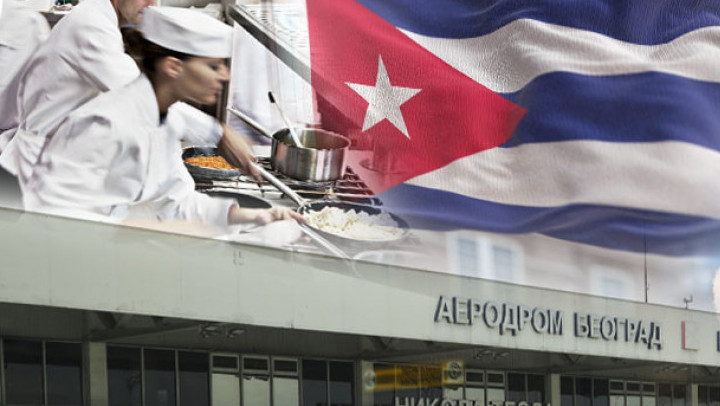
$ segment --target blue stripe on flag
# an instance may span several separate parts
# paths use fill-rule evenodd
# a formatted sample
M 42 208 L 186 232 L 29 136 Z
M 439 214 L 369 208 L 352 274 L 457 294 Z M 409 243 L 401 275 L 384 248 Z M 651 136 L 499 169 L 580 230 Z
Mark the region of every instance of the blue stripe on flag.
M 594 140 L 620 142 L 683 141 L 720 151 L 720 83 L 703 82 L 667 74 L 652 72 L 630 75 L 606 76 L 598 77 L 559 72 L 539 76 L 518 92 L 504 96 L 528 109 L 528 113 L 521 121 L 511 139 L 503 147 L 510 147 L 526 143 L 578 140 Z
M 667 255 L 717 255 L 720 251 L 720 221 L 706 218 L 618 207 L 580 204 L 557 207 L 534 207 L 509 205 L 480 200 L 439 190 L 404 184 L 391 189 L 379 195 L 387 208 L 408 221 L 411 227 L 437 230 L 474 229 L 503 233 L 528 233 L 535 232 L 557 238 L 609 248 L 635 252 L 646 252 Z
M 488 34 L 518 19 L 528 18 L 554 24 L 597 32 L 621 40 L 639 44 L 652 45 L 667 42 L 681 35 L 702 27 L 720 25 L 720 1 L 715 0 L 426 0 L 357 0 L 362 4 L 395 26 L 423 35 L 446 38 L 470 38 Z

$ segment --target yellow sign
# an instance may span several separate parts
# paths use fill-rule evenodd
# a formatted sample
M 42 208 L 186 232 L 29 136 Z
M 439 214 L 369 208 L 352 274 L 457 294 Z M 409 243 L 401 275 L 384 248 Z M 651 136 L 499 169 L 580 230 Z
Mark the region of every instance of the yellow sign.
M 399 364 L 393 365 L 375 364 L 372 371 L 364 374 L 366 390 L 377 391 L 385 391 L 462 385 L 465 381 L 465 373 L 464 360 L 451 360 L 442 362 L 417 364 Z

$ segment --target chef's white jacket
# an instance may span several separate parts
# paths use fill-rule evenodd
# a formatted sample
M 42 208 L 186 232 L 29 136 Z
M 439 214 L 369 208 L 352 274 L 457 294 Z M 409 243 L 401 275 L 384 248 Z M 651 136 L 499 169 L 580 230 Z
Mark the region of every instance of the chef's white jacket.
M 168 130 L 168 125 L 161 123 L 155 94 L 149 80 L 143 75 L 127 86 L 104 93 L 71 113 L 60 125 L 55 136 L 50 139 L 43 150 L 23 196 L 24 206 L 29 210 L 97 219 L 106 216 L 116 220 L 135 219 L 157 219 L 162 220 L 199 219 L 209 224 L 227 227 L 229 209 L 237 203 L 227 199 L 212 198 L 194 190 L 194 184 L 181 159 L 181 141 Z M 168 119 L 177 112 L 169 111 Z
M 2 6 L 3 12 L 0 18 L 0 133 L 7 130 L 16 128 L 18 123 L 17 92 L 23 67 L 37 47 L 46 39 L 50 31 L 48 23 L 41 14 L 26 8 L 19 0 L 6 0 Z M 0 151 L 2 151 L 7 141 L 0 135 Z M 9 131 L 6 136 L 10 135 Z
M 29 179 L 38 156 L 46 140 L 52 137 L 61 121 L 72 111 L 100 93 L 117 88 L 129 83 L 140 75 L 139 69 L 131 57 L 125 53 L 117 16 L 109 0 L 84 0 L 54 27 L 49 37 L 38 49 L 29 62 L 19 84 L 18 101 L 20 110 L 19 127 L 15 135 L 0 156 L 0 165 L 17 176 L 23 190 Z M 172 110 L 178 110 L 173 119 L 183 122 L 170 127 L 184 129 L 183 139 L 195 144 L 217 144 L 223 132 L 215 119 L 184 103 L 176 103 Z M 124 105 L 117 103 L 115 107 L 122 110 Z

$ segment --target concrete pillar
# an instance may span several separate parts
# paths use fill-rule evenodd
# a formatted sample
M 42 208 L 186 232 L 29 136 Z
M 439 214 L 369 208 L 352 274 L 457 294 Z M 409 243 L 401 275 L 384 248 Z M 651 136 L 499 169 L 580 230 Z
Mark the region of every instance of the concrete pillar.
M 698 384 L 689 384 L 688 387 L 687 405 L 690 406 L 698 406 L 699 401 L 698 390 Z
M 83 364 L 85 404 L 96 406 L 109 406 L 108 391 L 107 364 L 105 343 L 89 342 L 83 342 Z
M 548 394 L 548 398 L 546 403 L 555 406 L 561 406 L 561 374 L 550 374 L 547 382 L 547 386 L 546 390 Z

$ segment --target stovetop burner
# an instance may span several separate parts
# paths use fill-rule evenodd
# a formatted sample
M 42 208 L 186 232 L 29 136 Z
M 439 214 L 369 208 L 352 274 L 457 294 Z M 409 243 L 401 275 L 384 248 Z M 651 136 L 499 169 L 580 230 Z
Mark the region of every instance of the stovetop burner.
M 369 188 L 351 168 L 347 167 L 344 177 L 335 181 L 323 182 L 307 182 L 295 180 L 277 172 L 272 169 L 269 158 L 260 158 L 258 162 L 267 170 L 272 173 L 280 180 L 304 198 L 311 201 L 322 200 L 344 201 L 378 206 L 382 205 L 381 201 L 375 197 Z M 243 175 L 233 180 L 216 180 L 203 177 L 195 177 L 196 187 L 199 190 L 215 189 L 220 188 L 229 189 L 262 197 L 269 200 L 281 199 L 285 198 L 284 194 L 267 181 L 260 182 L 260 188 L 253 179 Z

